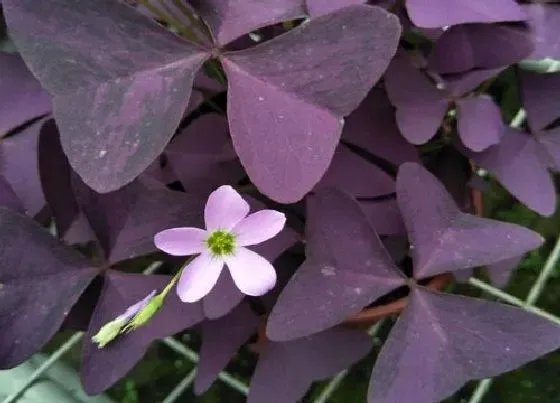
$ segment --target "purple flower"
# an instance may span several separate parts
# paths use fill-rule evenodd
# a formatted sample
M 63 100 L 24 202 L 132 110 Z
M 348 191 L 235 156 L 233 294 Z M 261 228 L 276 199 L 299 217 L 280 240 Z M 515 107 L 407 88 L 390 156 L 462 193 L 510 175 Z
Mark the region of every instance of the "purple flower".
M 157 233 L 154 238 L 155 246 L 171 255 L 180 256 L 199 254 L 183 270 L 177 286 L 177 294 L 183 302 L 196 302 L 209 293 L 216 283 L 225 264 L 228 268 L 236 285 L 242 293 L 252 296 L 260 296 L 272 289 L 276 282 L 276 272 L 270 262 L 245 246 L 255 245 L 274 237 L 283 229 L 286 219 L 283 213 L 273 210 L 262 210 L 249 215 L 250 205 L 230 186 L 221 186 L 209 196 L 204 212 L 206 230 L 195 228 L 173 228 Z

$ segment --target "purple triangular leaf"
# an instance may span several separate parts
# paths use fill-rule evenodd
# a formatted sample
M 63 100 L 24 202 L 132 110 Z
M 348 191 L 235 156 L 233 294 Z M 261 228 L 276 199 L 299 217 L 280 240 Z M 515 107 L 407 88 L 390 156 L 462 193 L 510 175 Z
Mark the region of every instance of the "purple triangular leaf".
M 244 171 L 237 158 L 229 137 L 227 119 L 217 114 L 206 114 L 195 120 L 172 141 L 165 151 L 170 165 L 176 176 L 187 191 L 197 191 L 209 193 L 222 184 L 234 184 L 245 176 Z
M 197 394 L 202 394 L 210 387 L 219 374 L 236 354 L 239 349 L 249 338 L 252 334 L 256 332 L 259 324 L 259 318 L 251 310 L 248 304 L 245 303 L 240 305 L 228 315 L 216 320 L 205 321 L 202 325 L 202 343 L 194 388 Z
M 28 69 L 19 55 L 0 52 L 0 94 L 2 94 L 0 100 L 0 137 L 2 137 L 8 132 L 18 126 L 36 117 L 49 113 L 51 109 L 51 99 Z
M 505 68 L 502 67 L 494 69 L 477 69 L 461 73 L 443 75 L 444 82 L 446 90 L 452 98 L 457 98 L 473 90 L 485 81 L 497 76 Z
M 469 380 L 495 377 L 500 374 L 512 370 L 560 347 L 560 327 L 547 320 L 519 308 L 484 300 L 438 293 L 422 288 L 413 290 L 409 304 L 392 330 L 387 341 L 384 345 L 372 374 L 368 399 L 368 403 L 398 403 L 403 402 L 426 403 L 438 402 L 449 396 Z
M 550 124 L 556 119 L 560 117 L 560 73 L 547 73 L 545 74 L 521 70 L 520 73 L 522 87 L 523 104 L 527 112 L 527 117 L 530 127 L 534 132 L 538 132 Z
M 486 271 L 491 283 L 497 287 L 505 287 L 509 281 L 513 272 L 520 262 L 523 256 L 518 256 L 486 266 Z M 458 282 L 467 283 L 474 273 L 474 269 L 464 269 L 462 270 L 454 271 L 453 275 Z
M 350 150 L 345 145 L 340 145 L 336 150 L 330 165 L 326 172 L 314 189 L 317 190 L 330 187 L 338 189 L 355 197 L 374 197 L 394 193 L 395 189 L 395 184 L 394 179 L 378 167 Z M 357 171 L 362 174 L 356 175 Z
M 201 17 L 211 30 L 217 45 L 225 45 L 237 38 L 254 30 L 275 23 L 294 19 L 305 15 L 304 0 L 269 0 L 265 2 L 258 0 L 190 0 L 190 2 Z
M 424 144 L 435 135 L 447 110 L 448 106 L 447 101 L 429 105 L 428 104 L 416 107 L 397 108 L 396 116 L 399 127 L 405 138 L 411 143 L 417 145 Z
M 560 172 L 560 127 L 546 131 L 540 133 L 536 136 L 536 140 L 540 145 L 549 160 L 548 162 L 549 168 L 556 172 Z
M 529 59 L 541 59 L 548 58 L 560 60 L 560 37 L 558 34 L 558 27 L 560 24 L 560 4 L 528 4 L 523 7 L 529 16 L 529 23 L 533 30 L 533 34 L 535 38 L 535 51 L 530 55 Z
M 362 4 L 367 3 L 367 0 L 305 0 L 305 3 L 308 13 L 313 19 L 322 15 L 331 13 L 339 9 L 353 5 Z
M 342 117 L 351 113 L 359 104 L 372 86 L 382 75 L 396 50 L 400 29 L 398 19 L 380 8 L 360 5 L 348 7 L 318 18 L 270 41 L 244 51 L 223 54 L 222 61 L 229 79 L 228 116 L 234 146 L 249 176 L 262 192 L 274 200 L 287 203 L 298 201 L 316 184 L 327 169 L 339 140 L 343 122 Z
M 371 347 L 371 340 L 365 332 L 337 327 L 311 336 L 283 343 L 267 342 L 260 354 L 258 363 L 251 381 L 247 403 L 294 403 L 300 400 L 314 381 L 325 379 L 352 365 L 366 355 Z
M 255 251 L 268 260 L 272 262 L 282 254 L 286 250 L 301 240 L 301 236 L 295 231 L 293 229 L 286 225 L 280 233 L 274 237 L 257 245 L 247 247 Z M 248 197 L 245 198 L 249 202 L 252 211 L 261 210 L 267 208 L 264 204 Z
M 66 316 L 98 271 L 90 266 L 88 261 L 71 248 L 60 243 L 46 231 L 29 218 L 0 206 L 0 369 L 10 368 L 20 363 L 42 348 L 58 330 Z
M 169 184 L 177 181 L 176 175 L 171 168 L 166 156 L 163 155 L 158 158 L 138 177 L 138 181 L 142 182 L 146 187 L 153 189 L 158 189 L 167 188 Z
M 280 91 L 270 88 L 261 88 L 258 82 L 227 69 L 230 85 L 228 106 L 230 110 L 228 114 L 234 145 L 242 163 L 253 183 L 268 197 L 282 203 L 293 203 L 302 198 L 318 181 L 329 165 L 339 140 L 342 127 L 342 119 L 333 117 L 330 113 L 295 99 L 290 100 Z M 267 136 L 261 134 L 266 128 Z
M 82 353 L 81 378 L 84 389 L 90 394 L 98 394 L 126 375 L 142 357 L 152 342 L 158 339 L 170 336 L 203 321 L 202 305 L 200 303 L 188 304 L 181 302 L 174 291 L 170 292 L 163 306 L 147 324 L 117 338 L 102 349 L 93 344 L 91 339 L 103 325 L 113 320 L 131 306 L 144 298 L 154 290 L 161 291 L 166 284 L 171 280 L 171 276 L 129 274 L 112 271 L 108 271 L 105 276 L 105 281 L 102 292 L 86 334 Z
M 414 274 L 417 279 L 441 273 L 490 264 L 521 255 L 540 246 L 544 240 L 539 234 L 520 226 L 463 213 L 459 210 L 451 196 L 437 179 L 422 166 L 414 163 L 401 164 L 397 178 L 397 198 L 409 236 L 414 264 Z
M 7 138 L 3 139 L 0 145 L 0 170 L 15 192 L 22 202 L 28 215 L 33 216 L 40 212 L 45 205 L 45 198 L 41 186 L 38 164 L 38 155 L 37 151 L 39 134 L 41 130 L 44 120 L 40 120 L 28 126 L 21 131 Z
M 269 317 L 267 328 L 267 335 L 271 340 L 280 341 L 290 340 L 319 332 L 340 323 L 348 316 L 358 312 L 373 301 L 404 283 L 404 278 L 399 272 L 375 231 L 369 224 L 358 204 L 349 196 L 334 189 L 325 189 L 317 193 L 308 200 L 308 213 L 306 227 L 306 260 L 290 280 L 280 295 Z
M 72 166 L 88 185 L 100 192 L 111 192 L 132 181 L 161 153 L 178 125 L 188 104 L 194 75 L 208 55 L 206 51 L 174 35 L 123 4 L 113 0 L 99 0 L 93 3 L 88 0 L 58 0 L 54 2 L 37 2 L 33 0 L 5 0 L 3 4 L 9 30 L 19 51 L 43 85 L 53 96 L 55 117 L 61 133 L 62 144 Z
M 453 276 L 457 282 L 462 283 L 467 283 L 469 279 L 473 276 L 473 269 L 463 269 L 452 272 Z
M 59 237 L 62 237 L 78 217 L 79 213 L 79 209 L 73 191 L 71 183 L 71 175 L 72 171 L 67 158 L 62 149 L 60 138 L 54 119 L 49 119 L 44 123 L 39 136 L 38 154 L 39 164 L 39 170 L 42 190 L 48 205 L 53 216 Z
M 487 272 L 490 278 L 491 283 L 498 287 L 505 287 L 508 283 L 514 271 L 522 260 L 523 256 L 513 257 L 513 258 L 498 262 L 487 267 Z
M 360 206 L 367 217 L 368 221 L 378 234 L 383 235 L 406 235 L 406 230 L 396 200 L 392 199 L 393 200 L 371 201 L 364 201 L 360 202 Z
M 548 216 L 554 213 L 556 206 L 556 194 L 553 182 L 547 169 L 548 161 L 544 158 L 539 146 L 532 137 L 515 129 L 506 127 L 506 131 L 500 143 L 480 153 L 468 153 L 469 157 L 478 165 L 493 174 L 507 190 L 519 200 L 533 210 L 543 215 Z
M 84 244 L 96 240 L 96 236 L 88 221 L 83 212 L 80 211 L 77 217 L 72 223 L 64 235 L 63 240 L 67 243 L 72 245 L 79 244 Z
M 480 95 L 457 100 L 457 122 L 459 135 L 464 145 L 475 152 L 480 152 L 495 144 L 499 143 L 501 137 L 505 129 L 500 110 L 491 97 L 484 95 Z
M 490 23 L 508 21 L 521 21 L 526 19 L 526 15 L 521 7 L 513 0 L 493 0 L 491 3 L 486 0 L 470 0 L 466 2 L 462 0 L 407 0 L 406 5 L 408 13 L 414 24 L 420 27 L 432 28 L 469 23 Z
M 229 270 L 222 270 L 217 282 L 210 292 L 202 299 L 203 305 L 204 313 L 207 318 L 214 319 L 222 317 L 227 314 L 238 305 L 243 300 L 244 296 L 234 283 Z
M 0 176 L 0 205 L 21 213 L 25 213 L 24 207 L 21 201 L 14 191 L 10 184 L 6 180 L 3 176 Z
M 445 31 L 433 47 L 428 59 L 428 68 L 438 73 L 456 73 L 474 69 L 493 69 L 509 65 L 519 61 L 528 56 L 534 49 L 533 37 L 526 27 L 492 24 L 468 24 L 454 26 Z
M 419 161 L 418 153 L 415 148 L 403 138 L 398 129 L 394 114 L 394 110 L 385 92 L 377 88 L 373 88 L 357 109 L 350 114 L 346 119 L 342 135 L 342 139 L 347 142 L 360 147 L 377 156 L 397 165 L 408 161 L 415 162 Z
M 385 75 L 385 83 L 389 98 L 396 109 L 396 120 L 399 128 L 404 137 L 412 144 L 423 144 L 435 135 L 447 111 L 448 103 L 445 92 L 437 89 L 422 72 L 416 69 L 404 54 L 399 54 L 392 61 Z
M 73 183 L 79 205 L 85 214 L 100 243 L 105 251 L 109 261 L 114 263 L 123 260 L 151 253 L 157 250 L 153 241 L 153 237 L 156 233 L 165 229 L 176 227 L 194 227 L 203 228 L 202 221 L 205 197 L 197 194 L 178 192 L 165 189 L 150 189 L 136 181 L 115 192 L 104 194 L 99 194 L 90 189 L 76 177 Z

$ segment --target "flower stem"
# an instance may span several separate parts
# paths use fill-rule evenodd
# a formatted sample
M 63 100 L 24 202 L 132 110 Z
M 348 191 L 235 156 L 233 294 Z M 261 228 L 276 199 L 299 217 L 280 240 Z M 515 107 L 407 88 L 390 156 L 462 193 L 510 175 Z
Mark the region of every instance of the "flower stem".
M 362 310 L 362 311 L 347 318 L 343 323 L 349 325 L 353 325 L 366 324 L 370 326 L 383 317 L 401 312 L 408 304 L 408 297 L 404 297 L 385 305 L 376 306 Z M 435 277 L 427 284 L 427 288 L 434 290 L 440 290 L 452 279 L 452 275 L 449 273 L 445 273 Z
M 226 77 L 223 72 L 219 63 L 217 60 L 209 60 L 206 64 L 213 76 L 219 83 L 224 85 L 227 83 L 226 78 Z
M 147 324 L 160 310 L 162 308 L 166 298 L 177 282 L 183 270 L 192 259 L 188 259 L 161 292 L 153 297 L 148 304 L 133 317 L 127 324 L 122 327 L 121 333 L 127 333 Z

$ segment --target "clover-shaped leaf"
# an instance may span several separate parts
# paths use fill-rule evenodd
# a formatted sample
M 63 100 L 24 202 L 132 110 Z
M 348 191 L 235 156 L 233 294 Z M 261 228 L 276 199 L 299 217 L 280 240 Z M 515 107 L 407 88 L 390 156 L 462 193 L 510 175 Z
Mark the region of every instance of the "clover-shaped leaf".
M 42 119 L 27 126 L 13 135 L 3 139 L 0 145 L 0 171 L 3 175 L 23 204 L 26 212 L 29 216 L 34 216 L 41 211 L 45 205 L 45 197 L 42 190 L 39 173 L 37 151 L 38 153 L 38 142 L 39 136 L 44 120 Z
M 523 257 L 524 256 L 518 256 L 512 258 L 501 261 L 488 266 L 486 270 L 490 280 L 492 284 L 498 287 L 505 287 L 508 283 L 514 271 L 519 265 Z
M 533 3 L 524 5 L 524 10 L 528 13 L 529 24 L 533 30 L 535 49 L 529 58 L 534 60 L 547 58 L 560 59 L 560 39 L 557 33 L 558 26 L 560 23 L 560 5 L 548 1 L 547 4 Z
M 0 369 L 10 368 L 22 362 L 44 346 L 58 330 L 70 310 L 90 282 L 97 275 L 98 270 L 91 267 L 87 260 L 71 248 L 58 242 L 55 238 L 29 218 L 0 206 Z
M 378 88 L 373 88 L 359 106 L 346 118 L 342 136 L 342 140 L 348 143 L 362 148 L 372 154 L 396 165 L 406 162 L 419 162 L 418 150 L 403 138 L 396 123 L 393 107 L 390 103 L 386 93 Z
M 448 101 L 444 92 L 437 89 L 422 72 L 415 68 L 405 54 L 398 54 L 391 63 L 385 75 L 387 92 L 392 104 L 397 108 L 396 117 L 399 128 L 406 139 L 413 144 L 421 144 L 433 137 L 448 109 Z
M 347 146 L 340 145 L 336 150 L 330 165 L 324 175 L 314 189 L 317 190 L 329 187 L 338 189 L 355 197 L 374 197 L 394 193 L 395 189 L 395 184 L 394 179 L 378 167 L 350 150 Z M 362 175 L 355 175 L 359 171 Z
M 365 332 L 337 327 L 323 332 L 295 340 L 281 343 L 267 342 L 261 352 L 251 383 L 247 403 L 254 403 L 267 402 L 274 403 L 289 403 L 299 401 L 313 382 L 330 377 L 353 364 L 365 356 L 371 348 L 371 339 Z
M 560 129 L 559 127 L 549 130 L 542 132 L 536 137 L 536 141 L 539 143 L 540 149 L 544 151 L 549 160 L 548 165 L 550 169 L 556 172 L 560 172 Z
M 450 103 L 456 102 L 457 109 L 459 134 L 465 145 L 469 148 L 480 151 L 498 142 L 503 132 L 503 126 L 499 109 L 488 96 L 480 95 L 474 95 L 462 98 L 466 94 L 471 91 L 484 81 L 499 73 L 501 68 L 477 70 L 471 71 L 461 74 L 442 77 L 442 82 L 435 84 L 421 71 L 414 67 L 409 57 L 403 53 L 399 53 L 393 60 L 385 76 L 388 95 L 392 103 L 396 108 L 396 118 L 398 126 L 405 138 L 413 144 L 422 144 L 428 141 L 436 134 L 447 111 Z M 480 130 L 479 125 L 483 126 L 485 130 Z
M 541 214 L 548 216 L 554 212 L 556 207 L 556 194 L 553 182 L 547 168 L 548 163 L 541 144 L 529 134 L 507 126 L 506 131 L 500 143 L 480 153 L 471 153 L 467 154 L 476 164 L 492 173 L 509 192 L 530 208 Z M 544 140 L 545 144 L 552 139 Z
M 166 149 L 165 154 L 168 158 L 169 163 L 177 178 L 188 192 L 196 191 L 209 193 L 222 184 L 234 184 L 244 177 L 245 173 L 235 153 L 229 137 L 227 119 L 217 114 L 206 114 L 196 119 L 186 128 L 176 136 Z
M 520 73 L 523 104 L 527 112 L 527 117 L 531 130 L 536 133 L 541 131 L 560 117 L 560 73 L 549 73 L 543 74 L 527 71 L 523 71 Z
M 457 115 L 458 132 L 464 145 L 474 151 L 482 151 L 499 142 L 505 130 L 505 126 L 503 122 L 499 107 L 494 103 L 491 97 L 487 96 L 474 96 L 463 98 L 457 101 L 458 117 Z
M 540 246 L 544 240 L 539 234 L 517 225 L 479 217 L 461 212 L 442 184 L 422 166 L 414 163 L 405 163 L 400 167 L 397 179 L 397 198 L 409 236 L 414 264 L 414 273 L 416 278 L 420 278 L 446 272 L 490 264 L 521 255 Z
M 78 218 L 79 214 L 79 208 L 75 198 L 71 182 L 72 170 L 61 146 L 59 133 L 54 119 L 50 119 L 44 122 L 39 136 L 38 151 L 38 159 L 41 187 L 48 205 L 54 218 L 55 225 L 59 236 L 63 236 Z
M 489 378 L 514 369 L 560 347 L 560 327 L 547 320 L 518 308 L 489 301 L 440 293 L 419 287 L 413 289 L 408 305 L 395 325 L 381 351 L 371 376 L 368 403 L 398 403 L 402 402 L 429 403 L 443 400 L 469 380 Z
M 252 334 L 256 332 L 259 324 L 259 318 L 251 310 L 248 304 L 242 303 L 227 315 L 215 320 L 205 321 L 202 325 L 202 343 L 197 371 L 197 376 L 195 382 L 195 390 L 197 394 L 201 394 L 206 391 L 229 362 L 234 357 L 238 350 L 249 338 Z
M 161 153 L 178 125 L 187 107 L 195 73 L 209 55 L 207 51 L 174 35 L 125 4 L 112 0 L 58 0 L 38 3 L 33 0 L 4 0 L 3 7 L 9 30 L 19 51 L 41 83 L 53 96 L 54 114 L 61 133 L 62 144 L 72 166 L 88 185 L 100 192 L 111 192 L 132 181 Z
M 344 8 L 333 13 L 321 16 L 285 34 L 247 50 L 222 54 L 221 59 L 228 76 L 228 116 L 234 147 L 250 177 L 263 193 L 277 201 L 286 203 L 298 201 L 319 181 L 329 165 L 340 137 L 343 123 L 342 119 L 356 108 L 371 87 L 382 75 L 396 50 L 400 29 L 397 19 L 381 8 L 359 5 Z
M 21 213 L 26 212 L 21 201 L 14 191 L 10 184 L 6 180 L 4 177 L 0 176 L 0 205 Z
M 49 113 L 51 109 L 51 100 L 48 94 L 44 91 L 39 83 L 27 68 L 20 56 L 16 54 L 0 53 L 0 94 L 2 94 L 0 101 L 0 137 L 4 136 L 11 130 L 36 117 Z
M 405 235 L 406 231 L 396 199 L 391 198 L 386 200 L 365 200 L 360 203 L 360 207 L 367 217 L 368 220 L 379 235 Z
M 533 35 L 525 26 L 513 26 L 509 24 L 467 24 L 454 26 L 444 32 L 433 47 L 428 60 L 428 68 L 438 73 L 458 73 L 473 69 L 491 69 L 506 66 L 517 62 L 530 55 L 534 49 Z
M 331 13 L 339 9 L 353 5 L 359 4 L 363 4 L 367 2 L 366 0 L 305 0 L 305 2 L 308 14 L 313 18 L 317 17 L 321 15 Z
M 470 23 L 490 23 L 508 21 L 521 21 L 527 18 L 521 7 L 513 0 L 495 0 L 490 3 L 485 0 L 470 0 L 467 2 L 460 0 L 407 0 L 406 5 L 409 16 L 415 25 L 426 28 L 431 28 Z
M 336 325 L 386 293 L 405 283 L 404 278 L 399 272 L 375 231 L 369 224 L 359 206 L 350 196 L 333 189 L 326 189 L 318 192 L 308 200 L 308 217 L 306 227 L 306 260 L 296 272 L 282 292 L 269 317 L 267 328 L 267 335 L 271 340 L 282 341 L 294 339 L 312 334 Z

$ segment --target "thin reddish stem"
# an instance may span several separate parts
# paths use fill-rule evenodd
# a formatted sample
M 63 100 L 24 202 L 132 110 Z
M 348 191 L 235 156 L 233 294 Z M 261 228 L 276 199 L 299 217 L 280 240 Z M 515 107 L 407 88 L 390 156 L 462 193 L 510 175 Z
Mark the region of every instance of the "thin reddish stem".
M 404 297 L 385 305 L 376 306 L 369 308 L 367 308 L 352 316 L 346 319 L 343 323 L 353 325 L 358 324 L 371 326 L 378 320 L 383 317 L 395 314 L 401 312 L 407 305 L 408 301 L 408 297 Z M 428 288 L 436 290 L 442 289 L 452 277 L 450 273 L 446 273 L 435 277 L 427 284 Z

